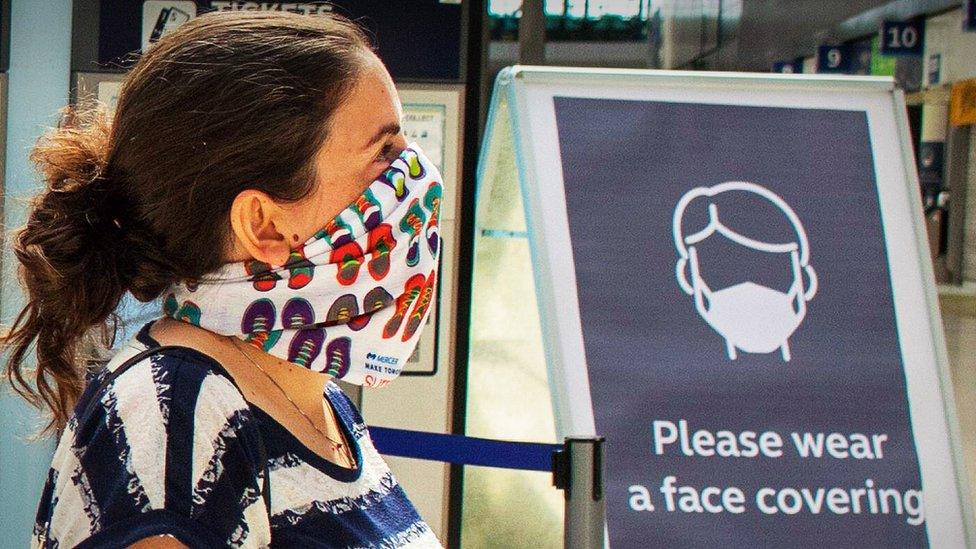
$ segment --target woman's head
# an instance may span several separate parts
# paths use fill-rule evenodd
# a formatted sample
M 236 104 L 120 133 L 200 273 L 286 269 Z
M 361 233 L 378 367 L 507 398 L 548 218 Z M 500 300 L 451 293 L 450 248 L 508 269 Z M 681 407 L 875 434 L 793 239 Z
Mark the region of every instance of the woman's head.
M 227 262 L 253 258 L 270 263 L 283 263 L 289 247 L 304 241 L 361 192 L 405 146 L 399 128 L 400 108 L 392 82 L 365 35 L 352 22 L 333 16 L 302 16 L 283 13 L 217 13 L 201 16 L 166 35 L 138 60 L 125 79 L 111 125 L 99 107 L 67 110 L 61 126 L 41 139 L 31 154 L 47 185 L 34 199 L 25 225 L 17 231 L 13 244 L 27 303 L 1 342 L 11 350 L 6 371 L 15 389 L 31 403 L 52 408 L 51 427 L 62 427 L 84 386 L 82 363 L 95 343 L 109 345 L 116 331 L 104 329 L 126 291 L 145 302 L 156 298 L 176 280 L 198 278 Z M 36 345 L 37 365 L 29 381 L 22 364 L 32 344 Z
M 312 189 L 299 201 L 278 201 L 258 188 L 249 188 L 238 194 L 230 207 L 231 249 L 228 259 L 238 261 L 254 258 L 273 265 L 282 265 L 287 261 L 290 249 L 299 243 L 304 242 L 362 193 L 368 183 L 377 179 L 407 145 L 400 124 L 402 111 L 392 79 L 377 57 L 370 55 L 364 68 L 330 119 L 329 136 L 310 159 Z

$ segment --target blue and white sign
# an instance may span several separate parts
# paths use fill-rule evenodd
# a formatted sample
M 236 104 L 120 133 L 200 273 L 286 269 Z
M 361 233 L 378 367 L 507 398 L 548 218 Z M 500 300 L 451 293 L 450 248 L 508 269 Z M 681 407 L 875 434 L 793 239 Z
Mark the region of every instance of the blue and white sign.
M 849 55 L 849 62 L 847 68 L 847 73 L 854 75 L 871 75 L 872 59 L 874 53 L 872 47 L 872 40 L 862 40 L 855 42 L 849 43 L 847 47 L 847 51 Z
M 955 432 L 955 412 L 945 376 L 945 352 L 904 105 L 891 80 L 871 77 L 828 78 L 646 71 L 589 72 L 585 69 L 516 67 L 502 72 L 491 111 L 511 113 L 532 262 L 523 266 L 534 274 L 559 435 L 606 437 L 605 492 L 610 547 L 961 547 L 973 541 L 967 530 L 971 509 Z M 481 221 L 493 198 L 513 195 L 479 187 Z M 485 140 L 490 149 L 496 131 L 497 119 Z
M 850 52 L 848 47 L 843 45 L 835 46 L 822 45 L 818 47 L 816 59 L 818 73 L 847 73 L 850 62 Z
M 924 21 L 920 20 L 904 21 L 884 21 L 880 33 L 880 50 L 883 55 L 916 56 L 922 56 L 924 49 Z

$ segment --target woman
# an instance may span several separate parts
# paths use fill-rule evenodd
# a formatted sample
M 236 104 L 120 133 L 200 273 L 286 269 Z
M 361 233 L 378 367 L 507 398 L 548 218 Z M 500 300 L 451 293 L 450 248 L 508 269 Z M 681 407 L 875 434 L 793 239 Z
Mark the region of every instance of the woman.
M 415 144 L 407 144 L 399 125 L 402 111 L 392 80 L 361 31 L 344 18 L 273 13 L 223 13 L 204 15 L 169 33 L 144 54 L 126 77 L 111 126 L 97 109 L 73 112 L 31 152 L 46 181 L 14 243 L 27 303 L 2 343 L 12 351 L 6 371 L 15 389 L 31 402 L 51 409 L 51 427 L 62 431 L 34 526 L 34 546 L 210 547 L 215 546 L 440 546 L 372 445 L 358 412 L 331 377 L 369 386 L 389 383 L 415 347 L 433 296 L 439 252 L 440 174 Z M 163 299 L 163 315 L 142 327 L 100 371 L 84 372 L 92 351 L 110 344 L 106 324 L 127 291 L 141 301 Z M 35 346 L 37 369 L 25 368 L 24 357 Z

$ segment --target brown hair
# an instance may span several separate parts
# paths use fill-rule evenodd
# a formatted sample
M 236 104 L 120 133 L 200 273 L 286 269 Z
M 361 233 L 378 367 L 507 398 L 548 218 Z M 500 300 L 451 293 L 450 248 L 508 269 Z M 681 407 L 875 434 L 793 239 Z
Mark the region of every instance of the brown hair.
M 374 45 L 354 23 L 337 15 L 306 16 L 279 12 L 205 13 L 165 36 L 140 57 L 124 80 L 111 124 L 102 105 L 64 109 L 61 123 L 40 139 L 30 155 L 47 185 L 32 201 L 27 222 L 15 232 L 13 247 L 26 303 L 7 333 L 0 337 L 0 347 L 12 350 L 5 369 L 12 387 L 33 406 L 50 408 L 52 417 L 42 433 L 64 426 L 85 385 L 84 363 L 114 342 L 119 319 L 114 312 L 127 291 L 140 301 L 152 301 L 176 280 L 195 279 L 219 267 L 230 235 L 229 210 L 236 195 L 247 188 L 258 189 L 281 201 L 296 201 L 311 193 L 315 178 L 313 157 L 328 136 L 331 117 L 358 78 Z M 36 369 L 25 368 L 25 359 L 36 342 Z

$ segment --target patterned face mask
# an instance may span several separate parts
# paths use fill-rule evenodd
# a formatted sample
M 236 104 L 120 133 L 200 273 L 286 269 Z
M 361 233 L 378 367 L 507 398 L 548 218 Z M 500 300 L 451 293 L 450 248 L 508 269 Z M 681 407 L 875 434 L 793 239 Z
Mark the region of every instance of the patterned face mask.
M 411 143 L 358 198 L 302 245 L 293 251 L 284 266 L 276 267 L 254 260 L 226 264 L 200 281 L 175 283 L 164 297 L 164 314 L 224 335 L 233 335 L 274 356 L 355 384 L 381 387 L 397 377 L 415 348 L 433 302 L 440 247 L 438 220 L 442 191 L 440 174 L 416 143 Z

